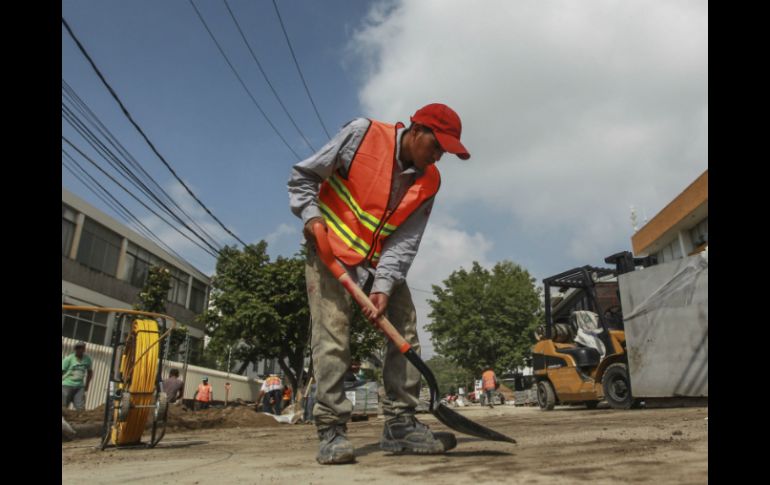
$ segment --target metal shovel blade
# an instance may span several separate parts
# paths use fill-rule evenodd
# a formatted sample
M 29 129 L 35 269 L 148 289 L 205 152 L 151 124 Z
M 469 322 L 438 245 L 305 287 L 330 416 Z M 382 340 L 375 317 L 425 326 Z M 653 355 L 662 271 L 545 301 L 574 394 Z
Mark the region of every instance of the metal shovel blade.
M 441 422 L 447 426 L 459 432 L 487 440 L 517 443 L 514 439 L 492 430 L 472 421 L 442 404 L 438 403 L 438 386 L 435 377 L 430 369 L 419 356 L 415 353 L 413 349 L 409 349 L 404 355 L 418 370 L 425 378 L 428 383 L 430 391 L 430 409 L 432 414 Z
M 431 412 L 441 422 L 447 426 L 455 430 L 465 434 L 481 438 L 486 440 L 516 443 L 515 439 L 506 436 L 472 421 L 462 415 L 442 404 L 438 404 Z

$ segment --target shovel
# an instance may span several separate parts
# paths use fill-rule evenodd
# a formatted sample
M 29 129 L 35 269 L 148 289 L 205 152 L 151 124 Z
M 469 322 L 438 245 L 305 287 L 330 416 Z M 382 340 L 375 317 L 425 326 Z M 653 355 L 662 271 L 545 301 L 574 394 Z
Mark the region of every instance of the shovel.
M 516 443 L 514 439 L 478 424 L 468 419 L 439 402 L 438 397 L 438 387 L 435 377 L 429 368 L 383 314 L 374 323 L 396 346 L 400 351 L 416 368 L 427 381 L 430 392 L 430 401 L 429 410 L 440 422 L 458 432 L 488 440 Z M 344 269 L 336 260 L 327 239 L 326 229 L 322 223 L 315 223 L 312 228 L 315 236 L 317 251 L 320 258 L 324 264 L 340 282 L 361 308 L 374 309 L 375 307 L 368 297 L 348 275 Z

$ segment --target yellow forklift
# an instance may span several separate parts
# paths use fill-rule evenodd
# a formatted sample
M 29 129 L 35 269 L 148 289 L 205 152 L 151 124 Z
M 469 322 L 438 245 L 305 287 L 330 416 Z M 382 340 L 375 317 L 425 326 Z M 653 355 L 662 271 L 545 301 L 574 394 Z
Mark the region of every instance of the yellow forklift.
M 552 410 L 556 404 L 582 404 L 593 410 L 603 399 L 614 409 L 628 409 L 639 406 L 639 401 L 632 396 L 617 276 L 633 270 L 640 265 L 646 267 L 657 263 L 654 257 L 634 258 L 630 252 L 625 251 L 606 257 L 604 262 L 616 264 L 616 269 L 585 266 L 575 268 L 544 279 L 545 322 L 536 333 L 538 340 L 532 349 L 532 363 L 537 392 L 537 401 L 542 410 Z M 558 288 L 564 296 L 552 298 L 551 289 Z

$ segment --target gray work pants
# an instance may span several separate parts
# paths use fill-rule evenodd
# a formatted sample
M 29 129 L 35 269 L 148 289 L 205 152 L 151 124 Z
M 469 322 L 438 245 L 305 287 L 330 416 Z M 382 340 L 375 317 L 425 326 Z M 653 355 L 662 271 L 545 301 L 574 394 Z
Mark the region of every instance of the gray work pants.
M 307 244 L 308 254 L 306 265 L 306 279 L 309 303 L 312 320 L 312 337 L 311 342 L 314 373 L 317 384 L 313 414 L 317 428 L 323 428 L 336 424 L 345 424 L 350 418 L 353 408 L 352 403 L 346 398 L 343 387 L 344 375 L 350 366 L 350 324 L 352 316 L 351 305 L 352 299 L 340 283 L 320 261 L 313 244 Z M 384 362 L 383 375 L 386 397 L 382 402 L 384 415 L 389 416 L 404 414 L 414 414 L 414 408 L 419 404 L 420 374 L 406 359 L 392 342 L 388 342 L 387 351 Z M 386 312 L 389 320 L 419 355 L 420 349 L 416 324 L 416 311 L 407 284 L 402 284 L 393 289 Z
M 81 411 L 85 410 L 85 391 L 84 387 L 75 387 L 62 385 L 62 407 L 66 409 L 72 401 L 76 410 Z

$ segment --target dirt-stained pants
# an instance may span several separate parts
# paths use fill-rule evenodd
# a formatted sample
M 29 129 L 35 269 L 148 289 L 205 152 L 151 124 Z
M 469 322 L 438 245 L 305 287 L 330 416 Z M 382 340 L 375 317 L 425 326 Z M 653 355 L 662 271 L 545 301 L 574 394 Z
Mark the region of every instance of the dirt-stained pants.
M 308 254 L 306 265 L 306 279 L 309 303 L 312 320 L 312 353 L 314 374 L 317 384 L 313 414 L 317 428 L 323 428 L 335 424 L 344 424 L 349 420 L 353 409 L 352 403 L 346 398 L 343 386 L 344 375 L 350 366 L 350 324 L 352 317 L 351 298 L 341 284 L 320 261 L 312 244 L 307 244 Z M 384 415 L 412 414 L 419 402 L 420 374 L 399 351 L 393 343 L 389 341 L 384 362 L 383 375 L 386 397 L 382 402 Z M 416 325 L 416 311 L 407 284 L 401 284 L 394 289 L 390 297 L 386 313 L 389 320 L 419 355 L 420 349 Z

